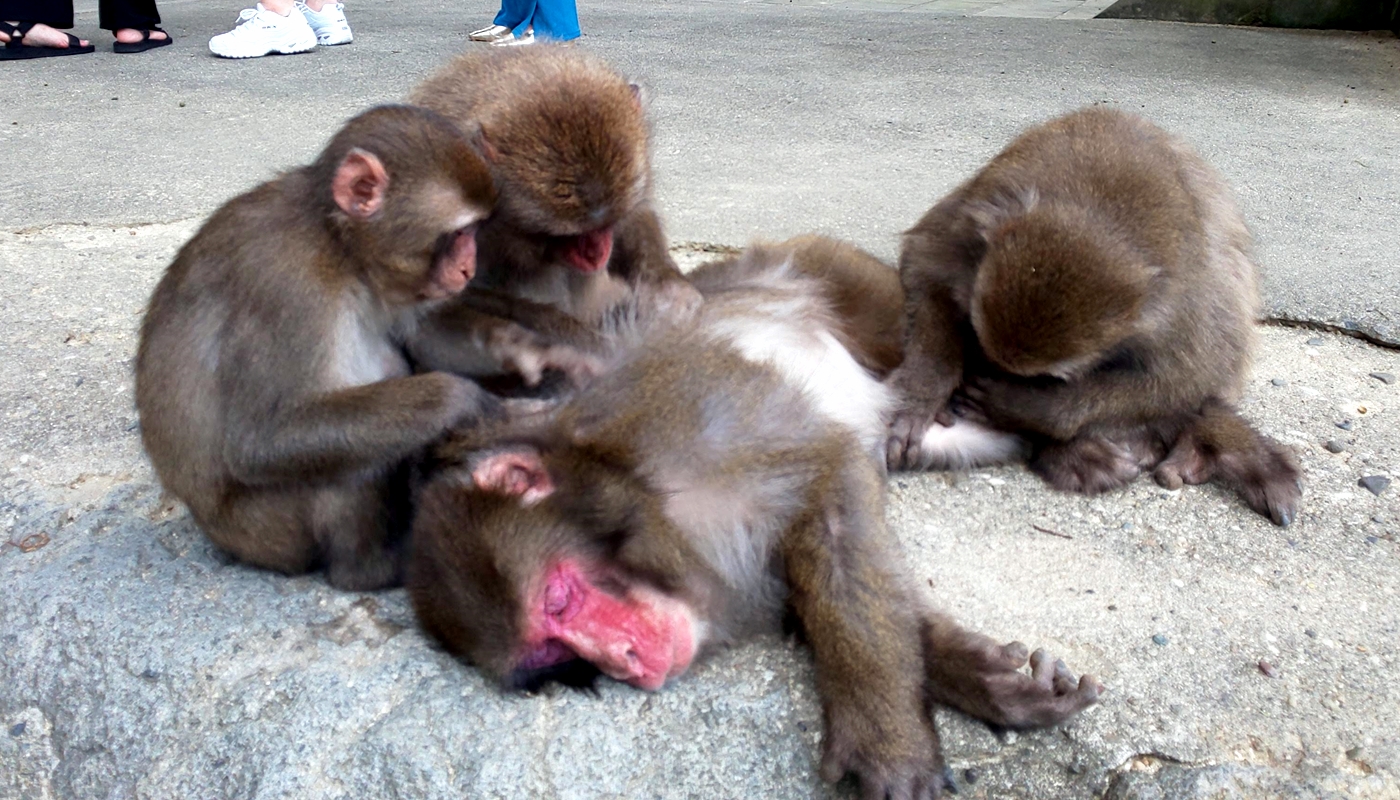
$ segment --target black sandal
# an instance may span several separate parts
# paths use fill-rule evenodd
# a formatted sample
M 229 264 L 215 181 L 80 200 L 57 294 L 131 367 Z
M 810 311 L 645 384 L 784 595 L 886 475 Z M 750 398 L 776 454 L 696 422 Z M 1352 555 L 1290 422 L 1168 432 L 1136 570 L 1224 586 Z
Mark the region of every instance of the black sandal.
M 22 42 L 23 38 L 38 22 L 22 22 L 15 26 L 0 20 L 0 32 L 6 33 L 10 39 L 0 51 L 0 60 L 21 60 L 92 53 L 96 47 L 91 44 L 84 46 L 80 44 L 80 39 L 68 33 L 63 34 L 68 37 L 68 47 L 64 48 L 45 46 L 27 45 Z
M 159 27 L 154 27 L 143 31 L 143 39 L 138 42 L 127 43 L 118 41 L 113 43 L 113 52 L 121 54 L 140 53 L 149 50 L 168 45 L 173 42 L 173 37 Z M 166 38 L 157 40 L 151 38 L 152 32 L 164 33 Z

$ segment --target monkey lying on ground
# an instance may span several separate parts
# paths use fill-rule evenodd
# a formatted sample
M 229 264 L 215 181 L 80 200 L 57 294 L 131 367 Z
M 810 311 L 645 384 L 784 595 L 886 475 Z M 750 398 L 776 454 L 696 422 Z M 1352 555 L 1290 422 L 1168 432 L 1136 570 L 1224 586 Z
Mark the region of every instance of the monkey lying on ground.
M 692 313 L 699 300 L 670 257 L 660 220 L 652 206 L 648 129 L 635 87 L 598 58 L 570 45 L 541 45 L 528 48 L 494 49 L 462 55 L 413 90 L 411 101 L 445 114 L 471 135 L 489 165 L 500 192 L 499 207 L 478 233 L 480 273 L 459 302 L 479 311 L 482 290 L 495 294 L 497 304 L 511 299 L 500 312 L 533 327 L 521 314 L 538 314 L 537 305 L 553 306 L 593 327 L 615 306 L 639 293 L 640 301 L 680 317 Z M 490 353 L 477 351 L 480 361 L 469 374 L 486 375 L 499 368 Z
M 1137 117 L 1104 108 L 1077 112 L 1029 130 L 931 210 L 905 235 L 900 261 L 908 328 L 904 362 L 889 380 L 903 400 L 892 422 L 887 457 L 890 469 L 926 467 L 929 457 L 920 444 L 927 431 L 950 420 L 949 398 L 965 415 L 1033 439 L 1032 469 L 1058 489 L 1095 493 L 1124 485 L 1148 468 L 1169 489 L 1218 478 L 1240 491 L 1251 507 L 1281 526 L 1294 520 L 1301 496 L 1300 473 L 1289 452 L 1253 429 L 1232 407 L 1242 393 L 1260 301 L 1248 230 L 1220 176 L 1182 143 Z
M 197 522 L 216 544 L 249 563 L 294 574 L 325 564 L 331 584 L 348 589 L 372 589 L 400 581 L 399 539 L 407 525 L 407 461 L 450 428 L 499 413 L 499 403 L 469 380 L 438 370 L 411 375 L 411 367 L 433 370 L 432 343 L 423 338 L 425 316 L 464 288 L 476 270 L 475 234 L 497 199 L 488 170 L 453 124 L 433 112 L 404 105 L 372 109 L 347 123 L 312 165 L 291 171 L 223 205 L 181 250 L 154 291 L 141 331 L 136 367 L 136 394 L 144 444 L 164 487 L 188 506 Z M 521 348 L 511 360 L 551 363 L 551 354 Z
M 469 432 L 439 449 L 440 470 L 420 492 L 406 583 L 424 627 L 454 652 L 510 686 L 532 688 L 548 680 L 586 686 L 600 673 L 650 691 L 684 672 L 705 650 L 778 625 L 785 606 L 794 611 L 814 652 L 826 728 L 822 773 L 830 781 L 854 771 L 870 797 L 925 798 L 940 794 L 942 763 L 929 704 L 945 703 L 1002 726 L 1053 725 L 1095 702 L 1102 686 L 1039 650 L 1031 657 L 1032 675 L 1020 673 L 1028 655 L 1019 642 L 1002 646 L 927 608 L 902 569 L 884 518 L 883 443 L 890 392 L 860 365 L 887 359 L 888 325 L 844 324 L 848 320 L 880 320 L 880 311 L 859 305 L 887 303 L 898 287 L 852 294 L 851 287 L 881 285 L 862 259 L 822 257 L 840 251 L 818 242 L 795 246 L 810 256 L 797 267 L 792 245 L 755 249 L 740 258 L 701 268 L 691 277 L 706 299 L 694 324 L 654 328 L 614 366 L 547 419 L 495 438 Z

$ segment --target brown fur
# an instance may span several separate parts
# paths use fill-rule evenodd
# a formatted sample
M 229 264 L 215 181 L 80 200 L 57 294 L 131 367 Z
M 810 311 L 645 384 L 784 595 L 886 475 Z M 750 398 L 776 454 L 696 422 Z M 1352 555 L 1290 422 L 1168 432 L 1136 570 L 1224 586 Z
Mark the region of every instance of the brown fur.
M 689 315 L 698 301 L 670 257 L 662 226 L 652 204 L 648 128 L 634 87 L 603 61 L 572 45 L 544 45 L 528 48 L 494 49 L 462 55 L 413 90 L 412 101 L 443 113 L 476 138 L 502 194 L 498 211 L 482 228 L 480 242 L 481 273 L 471 286 L 554 306 L 592 325 L 605 320 L 608 311 L 638 291 L 650 294 L 666 313 Z M 587 274 L 568 268 L 561 253 L 573 237 L 604 229 L 613 230 L 613 249 L 605 271 Z
M 611 577 L 610 593 L 621 596 L 640 585 L 682 600 L 709 628 L 708 644 L 724 644 L 777 626 L 785 606 L 795 611 L 813 651 L 826 728 L 821 773 L 830 781 L 855 772 L 869 797 L 934 798 L 942 791 L 941 756 L 929 702 L 942 701 L 1006 726 L 1052 725 L 1094 702 L 1101 688 L 1092 677 L 1072 678 L 1063 664 L 1037 652 L 1033 676 L 1019 672 L 1027 657 L 1021 644 L 998 645 L 927 609 L 902 570 L 884 519 L 883 469 L 853 428 L 815 412 L 811 393 L 819 386 L 789 379 L 774 364 L 744 357 L 722 337 L 768 302 L 796 332 L 824 330 L 847 341 L 888 343 L 899 296 L 886 266 L 839 243 L 811 238 L 755 248 L 741 257 L 705 265 L 693 275 L 706 300 L 695 326 L 654 328 L 618 365 L 552 415 L 484 443 L 479 430 L 438 449 L 442 468 L 422 492 L 407 582 L 416 609 L 425 626 L 451 650 L 511 685 L 530 687 L 547 678 L 586 683 L 592 676 L 574 661 L 542 672 L 518 664 L 520 633 L 539 612 L 527 606 L 553 560 L 580 557 Z M 502 455 L 538 460 L 549 494 L 528 503 L 480 484 L 477 469 Z M 842 320 L 870 321 L 841 331 Z M 833 313 L 845 303 L 849 318 Z
M 420 108 L 393 106 L 371 110 L 349 122 L 315 162 L 261 185 L 218 209 L 179 253 L 154 291 L 143 323 L 136 365 L 136 395 L 145 447 L 165 488 L 188 505 L 195 519 L 214 542 L 248 563 L 292 573 L 327 564 L 331 583 L 347 588 L 375 588 L 399 581 L 398 538 L 405 524 L 406 461 L 449 428 L 475 419 L 495 405 L 471 382 L 439 371 L 412 376 L 404 350 L 414 345 L 425 290 L 434 288 L 459 225 L 488 214 L 495 197 L 488 173 L 459 132 L 444 119 Z M 377 164 L 384 171 L 365 213 L 340 205 L 330 188 L 356 164 Z
M 1213 170 L 1182 143 L 1137 116 L 1091 108 L 1027 130 L 975 176 L 938 203 L 905 236 L 900 262 L 909 328 L 905 362 L 890 380 L 907 399 L 894 421 L 888 456 L 891 469 L 917 462 L 919 437 L 935 419 L 945 420 L 949 401 L 961 384 L 960 409 L 1004 429 L 1022 432 L 1040 441 L 1031 465 L 1057 488 L 1093 492 L 1120 486 L 1160 460 L 1210 403 L 1226 408 L 1240 398 L 1260 302 L 1249 234 L 1227 188 Z M 1293 518 L 1300 496 L 1297 467 L 1273 444 L 1234 454 L 1248 461 L 1266 451 L 1280 456 L 1235 472 L 1273 484 L 1271 503 L 1260 505 L 1261 485 L 1243 491 L 1253 507 L 1284 525 Z

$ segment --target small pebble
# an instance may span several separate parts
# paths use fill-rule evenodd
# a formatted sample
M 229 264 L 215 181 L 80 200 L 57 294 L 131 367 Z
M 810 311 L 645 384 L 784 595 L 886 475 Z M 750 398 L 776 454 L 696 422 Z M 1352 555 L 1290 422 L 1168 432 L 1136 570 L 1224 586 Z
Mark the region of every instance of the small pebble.
M 1168 643 L 1168 639 L 1165 635 L 1161 634 L 1156 634 L 1152 636 L 1152 640 L 1155 644 L 1160 646 L 1164 646 Z
M 1319 337 L 1313 337 L 1306 341 L 1309 346 L 1320 346 L 1324 344 L 1325 340 Z
M 1347 758 L 1354 761 L 1359 761 L 1364 757 L 1365 751 L 1363 747 L 1358 746 L 1350 748 L 1346 752 Z
M 1261 660 L 1256 664 L 1260 672 L 1267 677 L 1272 678 L 1277 678 L 1279 674 L 1278 670 L 1266 660 Z
M 1331 453 L 1338 454 L 1345 451 L 1345 444 L 1340 440 L 1334 440 L 1330 440 L 1324 444 L 1324 448 Z
M 1389 477 L 1377 475 L 1361 477 L 1357 484 L 1369 491 L 1374 495 L 1379 496 L 1390 486 L 1391 481 Z
M 1378 537 L 1373 535 L 1369 535 L 1365 537 L 1366 544 L 1373 545 L 1378 542 Z
M 1372 372 L 1369 375 L 1387 385 L 1393 385 L 1396 381 L 1396 376 L 1390 373 Z
M 1371 521 L 1378 524 L 1385 524 L 1385 518 L 1379 515 L 1371 517 Z
M 1118 608 L 1116 604 L 1109 604 L 1106 608 L 1110 611 L 1116 611 Z
M 1352 428 L 1352 424 L 1350 420 L 1344 420 L 1335 423 L 1336 427 L 1343 430 L 1350 431 Z
M 9 729 L 9 735 L 13 737 L 19 737 L 25 732 L 27 724 L 26 722 L 21 721 Z
M 970 785 L 976 783 L 980 776 L 976 769 L 972 768 L 967 768 L 964 772 L 964 780 Z
M 1317 632 L 1312 629 L 1305 629 L 1304 634 L 1310 638 L 1317 638 Z
M 1121 524 L 1121 529 L 1125 531 L 1130 531 L 1134 530 L 1135 526 L 1133 522 L 1125 522 Z
M 1067 765 L 1068 772 L 1074 775 L 1084 774 L 1085 768 L 1083 764 L 1080 760 L 1076 759 Z
M 1275 386 L 1281 387 L 1287 385 L 1287 381 L 1282 378 L 1275 378 L 1270 381 Z

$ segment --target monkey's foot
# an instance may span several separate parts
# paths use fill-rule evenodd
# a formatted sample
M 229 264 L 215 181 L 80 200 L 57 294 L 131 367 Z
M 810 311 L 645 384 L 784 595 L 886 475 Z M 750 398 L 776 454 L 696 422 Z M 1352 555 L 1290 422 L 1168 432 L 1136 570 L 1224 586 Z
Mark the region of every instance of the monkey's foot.
M 1002 645 L 983 635 L 959 630 L 956 635 L 930 639 L 928 651 L 929 695 L 931 699 L 998 726 L 1013 728 L 1043 727 L 1057 724 L 1095 703 L 1105 688 L 1096 678 L 1087 674 L 1076 678 L 1065 663 L 1040 648 L 1029 656 L 1030 675 L 1022 671 L 1028 660 L 1026 646 L 1018 641 Z
M 1154 470 L 1154 478 L 1159 485 L 1169 489 L 1178 489 L 1184 484 L 1196 485 L 1218 478 L 1235 489 L 1252 509 L 1280 526 L 1288 526 L 1296 517 L 1302 494 L 1301 474 L 1291 454 L 1280 446 L 1256 433 L 1247 446 L 1213 452 L 1194 437 L 1184 435 L 1166 459 Z
M 1082 436 L 1067 442 L 1056 442 L 1045 445 L 1031 461 L 1030 468 L 1058 490 L 1092 495 L 1124 486 L 1138 477 L 1143 471 L 1143 458 L 1125 445 L 1097 436 Z
M 900 800 L 935 800 L 940 797 L 944 782 L 944 769 L 939 742 L 931 720 L 926 718 L 920 709 L 908 709 L 907 719 L 869 719 L 870 710 L 829 705 L 825 710 L 828 721 L 820 770 L 822 777 L 829 782 L 836 782 L 849 772 L 859 779 L 863 798 L 896 798 Z

